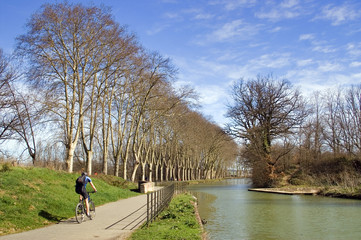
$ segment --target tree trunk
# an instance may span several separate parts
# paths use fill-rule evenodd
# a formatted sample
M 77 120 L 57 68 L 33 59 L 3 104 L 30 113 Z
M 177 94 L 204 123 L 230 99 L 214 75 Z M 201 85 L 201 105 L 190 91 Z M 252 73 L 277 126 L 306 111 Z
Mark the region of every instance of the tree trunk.
M 163 163 L 160 167 L 160 181 L 163 182 L 164 178 L 164 165 Z
M 70 173 L 74 172 L 73 171 L 73 160 L 75 148 L 76 144 L 72 143 L 71 142 L 67 150 L 67 154 L 66 163 L 67 171 Z
M 92 163 L 93 155 L 93 151 L 89 150 L 88 152 L 87 150 L 87 171 L 88 175 L 92 175 Z
M 133 169 L 131 180 L 133 182 L 135 182 L 136 175 L 138 168 L 140 164 L 137 160 L 136 162 Z
M 141 164 L 142 169 L 141 167 L 142 172 L 142 176 L 141 177 L 142 181 L 145 181 L 146 179 L 146 164 L 147 163 L 143 162 Z
M 155 166 L 155 171 L 154 169 L 155 173 L 155 181 L 159 181 L 159 172 L 158 174 L 159 169 L 159 165 L 157 163 Z
M 152 182 L 153 180 L 153 163 L 150 163 L 149 166 L 149 181 Z

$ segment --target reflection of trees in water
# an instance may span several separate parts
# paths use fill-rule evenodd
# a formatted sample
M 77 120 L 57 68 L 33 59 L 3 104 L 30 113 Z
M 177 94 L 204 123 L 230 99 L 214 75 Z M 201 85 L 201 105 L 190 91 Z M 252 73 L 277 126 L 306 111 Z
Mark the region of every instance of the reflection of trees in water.
M 203 192 L 192 192 L 194 191 L 190 192 L 197 198 L 198 208 L 201 218 L 206 220 L 211 219 L 213 214 L 215 213 L 216 209 L 217 208 L 213 207 L 213 203 L 216 199 L 217 198 L 215 195 Z

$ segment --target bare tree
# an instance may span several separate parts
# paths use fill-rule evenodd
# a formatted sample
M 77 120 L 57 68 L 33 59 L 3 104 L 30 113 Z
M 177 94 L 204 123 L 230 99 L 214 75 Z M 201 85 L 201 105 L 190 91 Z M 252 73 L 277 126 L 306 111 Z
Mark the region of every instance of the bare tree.
M 27 56 L 30 61 L 30 80 L 34 85 L 47 90 L 47 94 L 44 103 L 48 106 L 48 110 L 54 113 L 54 120 L 61 122 L 63 126 L 64 142 L 66 149 L 66 162 L 68 171 L 72 173 L 74 152 L 78 142 L 87 109 L 86 103 L 87 91 L 101 70 L 105 68 L 103 52 L 109 45 L 107 38 L 110 32 L 117 31 L 118 26 L 114 22 L 108 10 L 95 7 L 85 7 L 79 4 L 75 5 L 67 3 L 60 4 L 46 4 L 35 14 L 31 18 L 27 25 L 29 31 L 18 38 L 18 52 Z
M 13 105 L 12 87 L 11 87 L 16 77 L 14 70 L 10 67 L 10 60 L 3 52 L 0 48 L 0 141 L 3 141 L 9 139 L 13 136 L 14 132 L 12 131 L 13 127 L 18 124 L 18 119 L 16 114 L 11 109 Z
M 267 175 L 264 183 L 254 183 L 261 185 L 269 185 L 276 177 L 275 166 L 277 162 L 282 156 L 290 151 L 289 149 L 273 157 L 272 147 L 272 143 L 276 140 L 293 133 L 303 122 L 308 113 L 305 109 L 305 105 L 299 92 L 293 89 L 290 83 L 286 80 L 276 81 L 270 76 L 258 76 L 257 79 L 246 81 L 242 79 L 233 86 L 232 93 L 234 104 L 228 106 L 227 117 L 231 120 L 227 128 L 229 133 L 238 138 L 243 139 L 248 149 L 252 154 L 255 162 L 259 162 L 258 165 L 263 173 Z
M 341 133 L 339 126 L 339 119 L 340 119 L 339 115 L 341 111 L 342 106 L 341 95 L 341 91 L 339 90 L 336 92 L 330 92 L 330 91 L 325 94 L 325 118 L 326 128 L 324 132 L 324 137 L 327 144 L 331 150 L 335 157 L 341 153 L 341 145 L 339 135 L 340 137 Z
M 12 137 L 22 142 L 26 145 L 25 151 L 26 149 L 32 160 L 33 165 L 35 165 L 37 158 L 37 147 L 35 132 L 35 128 L 40 122 L 42 115 L 42 111 L 38 109 L 36 105 L 36 101 L 33 94 L 26 93 L 22 93 L 14 89 L 14 87 L 10 87 L 9 91 L 12 96 L 12 103 L 11 108 L 15 115 L 17 120 L 17 124 L 13 125 L 11 129 L 16 135 Z

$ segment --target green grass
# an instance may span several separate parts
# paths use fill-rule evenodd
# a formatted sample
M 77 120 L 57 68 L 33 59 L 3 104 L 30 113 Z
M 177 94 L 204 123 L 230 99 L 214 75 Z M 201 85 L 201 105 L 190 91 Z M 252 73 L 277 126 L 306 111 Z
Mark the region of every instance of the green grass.
M 201 239 L 202 231 L 200 226 L 196 218 L 194 206 L 190 203 L 194 200 L 191 195 L 187 194 L 183 194 L 175 197 L 171 202 L 168 208 L 160 214 L 160 216 L 148 227 L 145 226 L 144 228 L 138 229 L 130 236 L 129 240 L 140 240 L 147 239 L 158 240 L 162 239 L 183 240 L 194 240 Z
M 0 235 L 4 235 L 28 230 L 37 228 L 69 218 L 74 216 L 74 208 L 79 199 L 79 195 L 75 193 L 75 181 L 79 174 L 72 174 L 64 172 L 55 171 L 44 168 L 35 168 L 12 167 L 8 164 L 2 164 L 0 167 Z M 130 184 L 120 178 L 112 176 L 103 176 L 91 176 L 92 180 L 98 191 L 97 193 L 92 195 L 93 200 L 97 206 L 123 198 L 126 198 L 140 194 L 130 190 L 136 188 L 135 184 Z M 88 190 L 92 190 L 88 183 Z

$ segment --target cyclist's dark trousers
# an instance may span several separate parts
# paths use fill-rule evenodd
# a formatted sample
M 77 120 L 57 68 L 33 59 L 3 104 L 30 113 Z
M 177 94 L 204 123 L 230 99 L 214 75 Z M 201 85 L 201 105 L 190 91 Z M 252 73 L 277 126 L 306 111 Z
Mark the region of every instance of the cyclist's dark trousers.
M 88 194 L 85 187 L 81 186 L 82 187 L 76 187 L 76 193 L 80 194 L 85 199 L 87 199 L 89 195 Z

